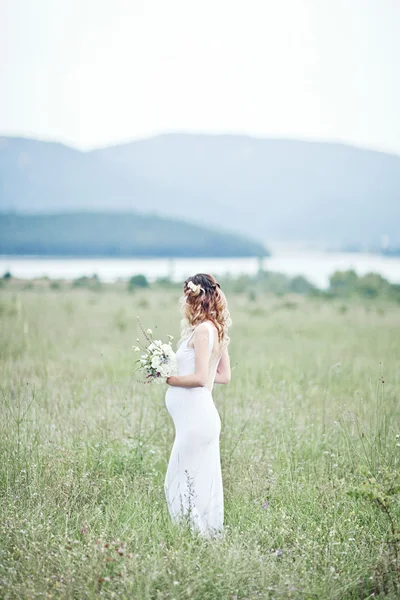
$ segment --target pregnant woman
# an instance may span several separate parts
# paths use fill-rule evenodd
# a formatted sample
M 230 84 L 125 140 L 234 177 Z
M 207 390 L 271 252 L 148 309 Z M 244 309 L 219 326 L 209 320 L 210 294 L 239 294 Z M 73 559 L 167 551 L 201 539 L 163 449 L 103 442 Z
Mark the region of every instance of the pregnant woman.
M 213 275 L 198 274 L 187 279 L 184 284 L 184 293 L 181 299 L 183 317 L 181 341 L 177 353 L 178 375 L 167 378 L 167 383 L 171 386 L 166 393 L 166 406 L 173 420 L 176 434 L 165 479 L 165 492 L 169 513 L 174 522 L 185 522 L 202 536 L 209 537 L 222 533 L 224 514 L 223 491 L 219 444 L 221 421 L 212 396 L 213 383 L 227 384 L 230 380 L 230 362 L 227 348 L 229 341 L 228 331 L 231 321 L 225 296 Z

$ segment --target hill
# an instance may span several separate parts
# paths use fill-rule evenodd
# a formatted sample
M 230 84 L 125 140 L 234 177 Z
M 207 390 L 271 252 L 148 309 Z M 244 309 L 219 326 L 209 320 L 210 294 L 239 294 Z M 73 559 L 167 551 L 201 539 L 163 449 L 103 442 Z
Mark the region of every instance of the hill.
M 61 145 L 18 138 L 2 138 L 0 145 L 0 209 L 5 210 L 40 212 L 55 212 L 76 210 L 127 211 L 150 212 L 242 232 L 262 240 L 294 240 L 323 241 L 328 245 L 343 246 L 378 245 L 384 234 L 395 244 L 400 241 L 400 157 L 339 144 L 250 138 L 245 136 L 170 134 L 85 153 Z
M 0 214 L 0 254 L 52 255 L 65 256 L 157 257 L 232 257 L 265 256 L 267 252 L 263 246 L 238 235 L 223 233 L 184 222 L 131 213 L 68 213 L 64 214 L 34 214 L 28 215 Z

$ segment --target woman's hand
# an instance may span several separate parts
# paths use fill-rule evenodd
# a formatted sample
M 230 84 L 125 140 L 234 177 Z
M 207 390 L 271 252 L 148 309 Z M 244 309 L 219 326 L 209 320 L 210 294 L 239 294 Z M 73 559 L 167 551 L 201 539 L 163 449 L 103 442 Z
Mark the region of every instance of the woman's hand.
M 166 383 L 171 386 L 176 386 L 177 384 L 177 377 L 175 376 L 171 376 L 166 379 Z

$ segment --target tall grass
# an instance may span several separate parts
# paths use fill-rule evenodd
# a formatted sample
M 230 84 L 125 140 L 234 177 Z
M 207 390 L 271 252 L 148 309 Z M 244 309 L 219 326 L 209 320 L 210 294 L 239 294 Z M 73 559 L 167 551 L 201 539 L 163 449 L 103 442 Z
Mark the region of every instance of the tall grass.
M 199 599 L 307 598 L 332 599 L 398 598 L 399 592 L 399 542 L 400 516 L 399 487 L 400 431 L 400 312 L 395 305 L 340 303 L 259 296 L 251 302 L 241 294 L 230 298 L 234 326 L 231 333 L 232 382 L 230 386 L 216 387 L 214 397 L 222 419 L 221 454 L 224 485 L 226 534 L 223 540 L 205 541 L 171 524 L 164 499 L 163 481 L 173 440 L 173 426 L 164 405 L 164 389 L 135 382 L 132 347 L 138 335 L 135 316 L 162 336 L 171 333 L 178 337 L 179 316 L 176 291 L 143 291 L 132 294 L 114 291 L 28 289 L 6 286 L 0 296 L 0 491 L 1 497 L 0 598 L 60 598 Z

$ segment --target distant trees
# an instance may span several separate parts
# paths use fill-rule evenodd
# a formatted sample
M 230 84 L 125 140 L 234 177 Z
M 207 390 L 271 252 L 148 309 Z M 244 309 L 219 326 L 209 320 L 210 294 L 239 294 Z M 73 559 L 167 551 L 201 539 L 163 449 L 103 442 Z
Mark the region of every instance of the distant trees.
M 277 296 L 284 296 L 288 294 L 293 294 L 318 297 L 322 299 L 372 299 L 400 302 L 400 284 L 392 284 L 380 274 L 371 272 L 360 276 L 353 270 L 337 271 L 330 276 L 328 289 L 319 289 L 302 275 L 291 277 L 279 272 L 265 271 L 259 270 L 257 274 L 236 276 L 226 275 L 219 278 L 222 288 L 228 293 L 247 294 L 250 301 L 254 301 L 262 294 L 273 294 Z M 180 290 L 182 283 L 169 277 L 161 277 L 150 283 L 144 274 L 131 275 L 127 282 L 120 280 L 117 284 L 117 289 L 124 289 L 131 293 L 138 290 L 155 289 L 172 289 Z M 109 288 L 100 279 L 96 273 L 91 276 L 82 276 L 73 280 L 70 284 L 73 288 L 81 288 L 98 292 Z M 6 272 L 0 278 L 0 287 L 18 285 L 19 279 Z M 65 282 L 57 281 L 51 281 L 46 277 L 42 277 L 41 280 L 47 280 L 51 289 L 58 290 L 64 287 Z
M 143 289 L 149 287 L 149 283 L 146 277 L 142 274 L 138 274 L 131 277 L 128 282 L 128 291 L 132 292 L 136 290 L 137 289 Z
M 99 291 L 102 286 L 101 282 L 97 274 L 94 274 L 90 277 L 86 276 L 82 276 L 77 278 L 73 280 L 72 285 L 75 288 L 85 288 L 90 289 L 95 291 Z
M 329 293 L 335 297 L 348 297 L 355 296 L 367 298 L 383 298 L 392 299 L 400 301 L 400 285 L 391 283 L 379 274 L 371 272 L 359 277 L 354 270 L 348 270 L 346 271 L 336 271 L 330 278 Z
M 290 277 L 281 273 L 260 270 L 257 275 L 252 276 L 244 275 L 235 278 L 227 277 L 220 280 L 225 290 L 232 292 L 248 292 L 250 299 L 256 297 L 257 293 L 272 293 L 279 296 L 292 293 L 296 294 L 316 296 L 323 298 L 349 298 L 353 297 L 374 299 L 375 298 L 391 300 L 400 302 L 400 284 L 392 284 L 378 273 L 370 273 L 360 276 L 353 270 L 337 271 L 331 275 L 328 289 L 324 290 L 319 289 L 303 276 Z
M 358 277 L 354 270 L 350 270 L 346 271 L 337 271 L 332 274 L 330 278 L 330 283 L 329 290 L 332 295 L 337 296 L 349 296 L 354 290 Z
M 227 291 L 236 292 L 250 292 L 250 298 L 255 297 L 256 292 L 261 292 L 272 293 L 281 296 L 288 293 L 307 294 L 314 294 L 318 293 L 318 289 L 309 281 L 304 277 L 300 275 L 292 278 L 284 274 L 270 271 L 265 271 L 260 269 L 256 275 L 241 275 L 235 278 L 228 276 L 220 279 L 223 286 Z

